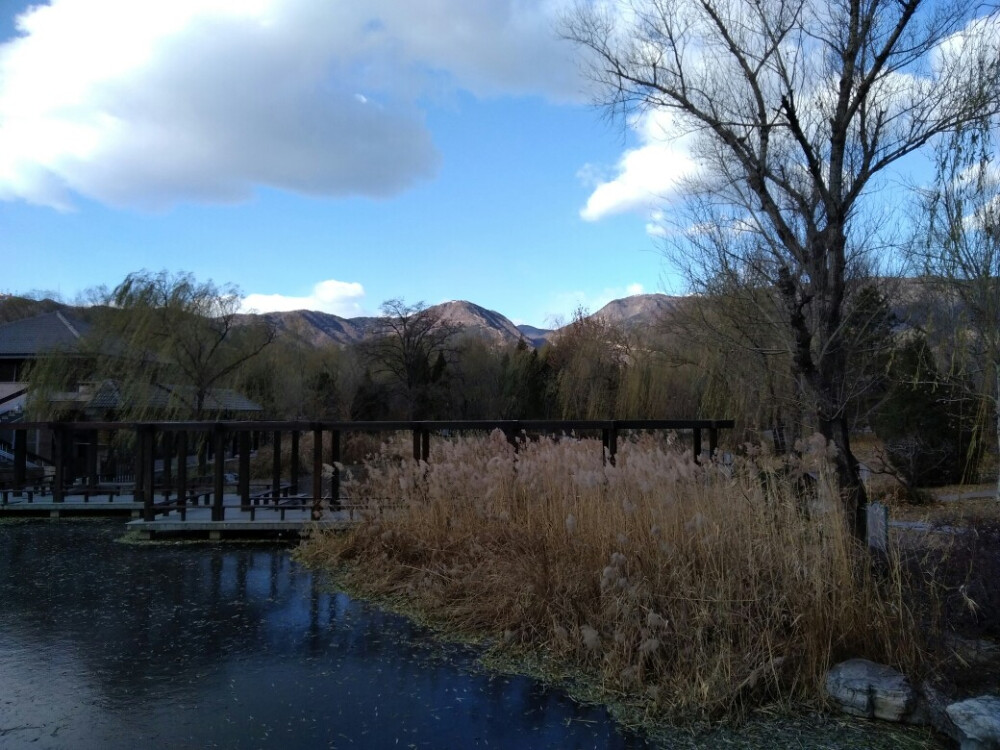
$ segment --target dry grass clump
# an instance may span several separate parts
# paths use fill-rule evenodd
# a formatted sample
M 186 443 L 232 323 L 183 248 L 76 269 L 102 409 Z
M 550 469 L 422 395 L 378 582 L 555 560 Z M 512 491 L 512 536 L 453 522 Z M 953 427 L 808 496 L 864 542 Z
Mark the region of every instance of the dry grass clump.
M 434 441 L 429 463 L 393 459 L 369 463 L 364 480 L 350 483 L 348 492 L 366 509 L 365 522 L 347 534 L 317 535 L 300 550 L 306 562 L 339 568 L 350 586 L 369 594 L 399 597 L 442 625 L 493 637 L 500 647 L 527 647 L 585 675 L 614 699 L 623 699 L 657 717 L 738 717 L 752 707 L 775 701 L 819 700 L 824 672 L 833 660 L 860 655 L 909 668 L 916 664 L 918 639 L 892 564 L 875 574 L 851 541 L 821 459 L 795 468 L 802 473 L 817 470 L 818 481 L 802 482 L 765 456 L 747 456 L 728 466 L 696 466 L 690 452 L 649 436 L 638 436 L 620 445 L 617 466 L 602 466 L 599 443 L 568 438 L 523 443 L 517 453 L 499 432 L 489 436 Z M 803 501 L 792 486 L 811 488 L 812 496 Z

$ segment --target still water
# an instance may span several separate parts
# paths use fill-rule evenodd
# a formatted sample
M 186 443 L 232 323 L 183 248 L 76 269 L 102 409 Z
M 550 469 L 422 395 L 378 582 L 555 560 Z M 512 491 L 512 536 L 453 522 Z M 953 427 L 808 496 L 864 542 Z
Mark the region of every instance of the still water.
M 316 577 L 290 559 L 289 549 L 259 545 L 133 546 L 115 542 L 122 530 L 121 523 L 37 523 L 0 525 L 0 748 L 387 748 L 639 748 L 645 743 L 617 728 L 602 709 L 578 705 L 564 695 L 524 678 L 491 675 L 477 667 L 473 649 L 438 643 L 423 628 L 342 594 L 326 592 Z

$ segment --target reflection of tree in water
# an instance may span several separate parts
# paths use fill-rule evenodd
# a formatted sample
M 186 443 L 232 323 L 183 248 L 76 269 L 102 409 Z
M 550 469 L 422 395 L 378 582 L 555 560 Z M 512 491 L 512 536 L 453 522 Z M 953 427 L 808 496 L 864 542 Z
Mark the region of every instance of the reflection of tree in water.
M 285 549 L 160 547 L 136 548 L 113 542 L 121 527 L 68 524 L 0 526 L 0 596 L 5 604 L 1 618 L 30 638 L 34 634 L 42 648 L 53 642 L 72 641 L 79 654 L 111 691 L 141 692 L 151 685 L 151 677 L 165 675 L 184 681 L 185 673 L 202 674 L 221 659 L 257 652 L 283 640 L 282 623 L 295 628 L 297 618 L 273 617 L 273 613 L 293 608 L 308 585 L 309 574 L 292 564 Z
M 114 542 L 121 529 L 115 525 L 73 524 L 29 524 L 0 527 L 0 596 L 4 602 L 3 621 L 28 636 L 51 642 L 75 642 L 80 656 L 113 690 L 145 690 L 153 676 L 167 675 L 183 681 L 186 673 L 201 674 L 221 660 L 249 655 L 313 657 L 332 651 L 370 659 L 397 652 L 403 643 L 410 642 L 419 630 L 401 618 L 359 605 L 342 594 L 329 594 L 309 571 L 292 562 L 286 548 L 230 545 L 223 547 L 160 546 L 134 547 Z
M 463 746 L 471 737 L 487 736 L 505 746 L 504 737 L 523 747 L 574 745 L 567 719 L 584 717 L 579 729 L 587 737 L 609 737 L 608 748 L 625 746 L 603 710 L 583 708 L 520 677 L 490 678 L 476 668 L 473 648 L 443 645 L 411 622 L 328 590 L 318 578 L 291 561 L 287 548 L 252 546 L 168 546 L 136 547 L 116 543 L 120 525 L 60 523 L 0 526 L 0 635 L 33 652 L 72 656 L 87 670 L 83 678 L 101 692 L 101 709 L 142 717 L 143 710 L 166 705 L 160 718 L 148 718 L 152 730 L 164 737 L 176 730 L 175 706 L 187 704 L 186 722 L 202 727 L 206 741 L 231 740 L 218 718 L 233 711 L 254 717 L 258 726 L 296 726 L 297 738 L 326 743 L 331 733 L 388 745 L 401 736 L 435 738 L 435 746 Z M 251 746 L 264 746 L 248 724 L 242 730 Z M 527 733 L 545 744 L 522 743 Z

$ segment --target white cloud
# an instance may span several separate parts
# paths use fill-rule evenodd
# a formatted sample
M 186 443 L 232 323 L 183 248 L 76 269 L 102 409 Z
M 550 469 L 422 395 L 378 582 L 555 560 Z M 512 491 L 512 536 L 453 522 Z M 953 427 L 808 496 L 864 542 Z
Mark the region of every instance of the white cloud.
M 16 20 L 20 35 L 0 46 L 0 197 L 66 208 L 78 195 L 116 206 L 160 207 L 187 200 L 226 202 L 244 200 L 260 185 L 322 196 L 389 196 L 434 175 L 439 158 L 423 119 L 420 102 L 460 88 L 481 96 L 505 93 L 544 95 L 557 100 L 572 99 L 580 89 L 570 47 L 552 34 L 552 23 L 564 1 L 372 0 L 362 3 L 302 0 L 51 0 L 50 5 L 32 6 Z
M 345 317 L 357 317 L 365 314 L 361 304 L 365 294 L 362 284 L 355 282 L 346 282 L 330 279 L 316 283 L 310 295 L 297 297 L 277 294 L 268 294 L 256 293 L 247 295 L 243 301 L 242 308 L 243 312 L 272 312 L 302 310 L 320 311 Z
M 600 170 L 592 165 L 587 165 L 577 174 L 587 184 L 595 186 L 580 214 L 586 221 L 595 221 L 611 215 L 627 212 L 651 213 L 675 194 L 682 181 L 695 174 L 697 167 L 689 152 L 689 138 L 677 132 L 669 112 L 650 110 L 630 123 L 639 140 L 640 146 L 625 151 L 618 163 L 613 178 L 599 178 Z

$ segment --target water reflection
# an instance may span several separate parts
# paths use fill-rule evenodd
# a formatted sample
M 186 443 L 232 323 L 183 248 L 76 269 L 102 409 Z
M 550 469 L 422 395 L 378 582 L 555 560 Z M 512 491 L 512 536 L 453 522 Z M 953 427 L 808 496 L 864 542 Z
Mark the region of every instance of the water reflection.
M 491 677 L 476 670 L 471 650 L 435 643 L 418 626 L 346 597 L 322 591 L 310 573 L 292 562 L 286 549 L 255 546 L 138 548 L 116 543 L 120 524 L 36 523 L 0 526 L 0 746 L 45 748 L 222 747 L 406 747 L 627 748 L 644 746 L 639 739 L 620 733 L 601 709 L 580 707 L 562 695 L 523 678 Z

